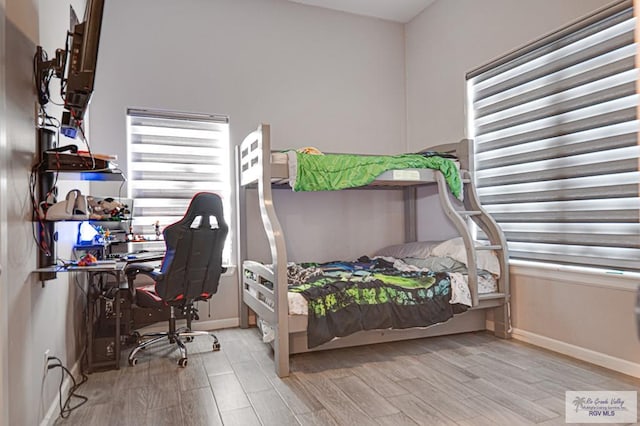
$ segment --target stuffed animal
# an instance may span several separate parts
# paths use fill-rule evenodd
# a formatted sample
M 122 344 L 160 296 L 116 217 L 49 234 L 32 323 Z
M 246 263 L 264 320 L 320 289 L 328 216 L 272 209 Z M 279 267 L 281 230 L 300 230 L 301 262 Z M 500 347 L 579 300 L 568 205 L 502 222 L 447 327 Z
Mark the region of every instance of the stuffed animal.
M 314 147 L 305 147 L 297 149 L 297 152 L 306 154 L 317 155 L 325 155 L 320 150 Z
M 78 266 L 90 266 L 95 264 L 98 262 L 97 258 L 93 255 L 89 253 L 82 257 L 77 263 Z
M 128 206 L 110 197 L 98 200 L 90 196 L 86 198 L 91 211 L 90 219 L 101 220 L 107 220 L 115 218 L 123 218 L 130 213 Z

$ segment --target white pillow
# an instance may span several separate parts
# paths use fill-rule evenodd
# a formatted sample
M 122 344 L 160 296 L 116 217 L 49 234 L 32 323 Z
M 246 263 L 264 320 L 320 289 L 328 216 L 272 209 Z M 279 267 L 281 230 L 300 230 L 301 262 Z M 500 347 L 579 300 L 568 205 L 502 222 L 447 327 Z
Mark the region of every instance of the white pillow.
M 393 257 L 398 259 L 409 258 L 416 258 L 425 259 L 431 256 L 432 248 L 438 244 L 437 242 L 425 241 L 420 242 L 413 242 L 388 246 L 377 251 L 374 256 L 384 256 Z
M 462 237 L 455 238 L 445 241 L 437 245 L 430 251 L 433 256 L 447 256 L 452 258 L 467 265 L 467 259 L 466 252 Z M 477 269 L 487 270 L 498 277 L 500 276 L 500 268 L 497 256 L 494 250 L 476 250 Z

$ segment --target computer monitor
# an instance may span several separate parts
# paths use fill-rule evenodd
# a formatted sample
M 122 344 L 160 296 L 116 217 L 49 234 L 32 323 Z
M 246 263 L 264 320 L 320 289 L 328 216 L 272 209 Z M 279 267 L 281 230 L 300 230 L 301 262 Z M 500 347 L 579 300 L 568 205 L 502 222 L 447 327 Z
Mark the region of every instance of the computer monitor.
M 37 47 L 35 58 L 36 85 L 40 104 L 43 108 L 49 102 L 49 82 L 53 75 L 61 79 L 61 95 L 64 101 L 64 110 L 60 125 L 62 133 L 68 137 L 75 138 L 83 120 L 93 93 L 97 65 L 98 51 L 104 6 L 104 0 L 87 0 L 84 16 L 82 22 L 75 22 L 75 13 L 71 11 L 71 31 L 68 32 L 64 49 L 57 49 L 54 58 L 49 60 L 41 45 Z
M 65 97 L 64 107 L 67 111 L 62 118 L 62 132 L 68 136 L 75 137 L 75 130 L 81 124 L 93 93 L 103 12 L 104 6 L 104 0 L 88 0 L 86 6 L 84 20 L 74 26 L 72 33 L 72 40 L 67 59 L 68 66 L 66 78 L 63 82 Z

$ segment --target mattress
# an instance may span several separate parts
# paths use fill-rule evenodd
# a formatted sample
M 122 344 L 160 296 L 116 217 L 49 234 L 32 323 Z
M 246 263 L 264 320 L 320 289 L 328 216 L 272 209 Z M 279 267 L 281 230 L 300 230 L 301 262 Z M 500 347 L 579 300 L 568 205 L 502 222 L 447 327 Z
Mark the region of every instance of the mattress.
M 271 163 L 276 164 L 287 164 L 288 160 L 288 156 L 287 152 L 272 152 L 271 155 Z
M 299 293 L 295 293 L 289 292 L 288 295 L 289 315 L 308 315 L 308 307 L 307 300 Z M 497 291 L 497 281 L 494 276 L 490 278 L 478 276 L 478 293 L 483 294 L 492 293 Z M 460 299 L 462 297 L 457 292 L 456 287 L 452 285 L 452 300 Z M 465 280 L 466 276 L 464 276 Z
M 373 255 L 373 259 L 382 259 L 392 265 L 395 270 L 408 272 L 419 271 L 445 272 L 449 274 L 452 294 L 450 304 L 458 303 L 471 307 L 472 303 L 471 296 L 468 284 L 466 250 L 462 237 L 457 237 L 443 241 L 422 241 L 391 245 L 380 249 Z M 498 280 L 501 274 L 501 269 L 497 255 L 494 250 L 478 250 L 476 256 L 478 294 L 485 294 L 498 292 Z M 289 291 L 288 295 L 289 315 L 307 315 L 308 311 L 307 301 L 301 293 Z M 300 264 L 291 263 L 286 267 L 290 286 L 306 281 L 309 277 L 308 272 L 305 268 L 299 269 Z M 273 301 L 258 296 L 254 290 L 250 289 L 252 295 L 273 308 Z M 487 245 L 487 241 L 475 241 L 475 245 Z M 291 271 L 301 270 L 303 275 L 297 276 Z M 272 265 L 263 265 L 268 269 L 272 270 Z
M 308 306 L 307 301 L 302 294 L 298 293 L 288 292 L 288 299 L 289 315 L 308 315 Z M 483 294 L 494 293 L 498 289 L 496 276 L 488 276 L 478 275 L 478 293 Z M 452 285 L 452 300 L 460 300 L 465 297 L 458 294 L 461 292 L 459 286 Z M 249 287 L 248 291 L 253 297 L 258 298 L 257 292 L 253 289 Z M 272 300 L 262 300 L 273 309 L 274 307 Z M 466 276 L 461 274 L 450 274 L 453 275 L 460 275 L 466 284 Z M 470 300 L 468 305 L 470 306 Z
M 416 182 L 434 182 L 433 170 L 441 171 L 452 193 L 458 198 L 462 198 L 462 181 L 460 177 L 460 165 L 458 161 L 434 155 L 426 156 L 420 154 L 384 155 L 366 155 L 336 154 L 318 155 L 290 150 L 285 152 L 271 152 L 271 164 L 287 171 L 286 177 L 277 173 L 276 178 L 283 178 L 288 177 L 288 182 L 294 191 L 317 191 L 336 190 L 366 186 L 381 178 L 385 182 L 392 182 L 396 185 L 400 182 L 407 182 L 412 184 Z
M 286 164 L 289 162 L 289 158 L 292 154 L 294 152 L 290 151 L 285 151 L 287 152 L 272 152 L 271 155 L 271 163 L 274 164 Z M 460 165 L 459 161 L 456 160 L 452 160 L 458 169 L 460 169 Z

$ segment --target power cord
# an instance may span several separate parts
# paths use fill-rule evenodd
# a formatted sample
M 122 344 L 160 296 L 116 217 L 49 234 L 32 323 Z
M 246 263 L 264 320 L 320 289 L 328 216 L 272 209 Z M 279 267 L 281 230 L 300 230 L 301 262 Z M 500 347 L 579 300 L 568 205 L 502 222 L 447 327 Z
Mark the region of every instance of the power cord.
M 67 367 L 64 366 L 59 358 L 51 355 L 47 360 L 54 360 L 58 362 L 47 366 L 47 369 L 52 369 L 58 367 L 62 370 L 59 388 L 59 396 L 60 418 L 68 418 L 72 411 L 80 407 L 88 401 L 87 397 L 76 393 L 79 387 L 87 381 L 88 377 L 83 373 L 81 373 L 82 377 L 82 381 L 77 382 Z M 63 405 L 62 396 L 62 390 L 65 372 L 71 378 L 73 385 L 69 390 L 67 397 Z M 71 399 L 74 397 L 81 400 L 75 405 L 71 407 Z
M 89 141 L 85 134 L 84 129 L 84 125 L 82 120 L 77 120 L 78 126 L 77 126 L 80 132 L 81 139 L 85 144 L 87 148 L 88 153 L 91 160 L 91 168 L 93 171 L 96 167 L 95 166 L 95 159 L 93 154 L 91 148 Z
M 42 166 L 42 162 L 37 164 L 32 168 L 29 179 L 29 193 L 32 206 L 32 219 L 34 223 L 32 230 L 34 240 L 38 246 L 39 250 L 47 256 L 52 256 L 50 236 L 45 231 L 45 218 L 47 201 L 51 198 L 56 187 L 57 181 L 57 172 L 55 176 L 53 184 L 49 193 L 45 194 L 43 201 L 39 201 L 36 196 L 37 175 Z M 39 235 L 36 235 L 36 225 L 40 226 Z

